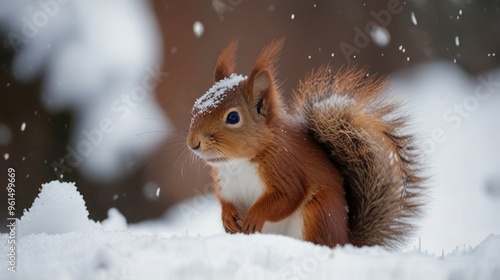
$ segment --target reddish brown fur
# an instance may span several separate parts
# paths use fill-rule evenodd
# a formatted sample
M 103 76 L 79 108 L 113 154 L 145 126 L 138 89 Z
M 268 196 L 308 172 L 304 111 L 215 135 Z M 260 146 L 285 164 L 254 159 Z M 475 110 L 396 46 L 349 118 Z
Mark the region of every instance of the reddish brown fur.
M 316 139 L 330 151 L 330 156 L 339 168 L 343 176 L 350 210 L 349 215 L 350 243 L 358 246 L 371 245 L 380 245 L 388 247 L 396 247 L 404 242 L 405 238 L 411 233 L 414 227 L 412 219 L 418 218 L 422 208 L 422 194 L 425 178 L 421 176 L 420 163 L 413 137 L 406 134 L 407 119 L 397 114 L 398 103 L 387 99 L 382 93 L 386 81 L 380 78 L 369 76 L 365 70 L 353 67 L 343 68 L 333 74 L 329 67 L 322 67 L 316 72 L 309 75 L 304 82 L 299 85 L 293 106 L 293 110 L 298 117 L 306 120 Z M 317 104 L 327 104 L 333 95 L 353 100 L 352 104 L 344 107 L 341 102 L 335 105 L 330 105 L 327 110 L 317 110 Z M 390 158 L 391 152 L 394 156 L 392 164 Z
M 214 73 L 214 80 L 217 81 L 221 80 L 226 77 L 228 77 L 235 72 L 235 66 L 236 52 L 238 44 L 238 40 L 232 40 L 228 45 L 223 51 L 218 59 Z
M 258 154 L 254 160 L 260 167 L 260 173 L 268 188 L 264 196 L 260 198 L 248 212 L 246 219 L 250 219 L 249 225 L 257 224 L 260 228 L 265 221 L 277 222 L 291 215 L 299 206 L 304 205 L 304 216 L 305 226 L 304 239 L 310 241 L 331 246 L 338 244 L 343 244 L 347 242 L 347 214 L 345 210 L 346 203 L 340 174 L 331 162 L 321 146 L 296 124 L 291 125 L 283 123 L 273 129 L 274 133 L 273 140 L 262 153 Z M 244 222 L 243 232 L 248 232 Z M 249 232 L 254 232 L 251 227 Z
M 378 100 L 385 81 L 366 76 L 366 71 L 348 68 L 333 74 L 327 66 L 308 76 L 305 82 L 299 84 L 295 97 L 292 115 L 286 115 L 275 79 L 278 54 L 283 45 L 283 40 L 278 40 L 265 47 L 259 56 L 248 79 L 240 84 L 214 112 L 194 119 L 188 138 L 188 146 L 202 154 L 205 160 L 215 158 L 221 161 L 243 158 L 257 164 L 259 176 L 265 186 L 265 191 L 245 213 L 238 213 L 236 205 L 224 199 L 220 194 L 218 169 L 214 165 L 212 174 L 215 182 L 215 192 L 222 206 L 222 220 L 226 231 L 250 233 L 261 231 L 265 222 L 275 222 L 283 220 L 302 207 L 304 224 L 303 238 L 314 243 L 331 246 L 350 242 L 358 246 L 367 245 L 392 245 L 392 241 L 400 241 L 408 232 L 412 225 L 403 218 L 416 216 L 420 207 L 412 196 L 419 198 L 416 191 L 422 180 L 416 173 L 410 137 L 400 136 L 397 131 L 404 126 L 404 119 L 383 120 L 396 109 L 395 103 L 385 103 Z M 214 76 L 217 82 L 233 73 L 237 43 L 232 41 L 218 59 Z M 330 107 L 324 112 L 315 109 L 313 105 L 335 95 L 348 95 L 354 102 L 345 107 Z M 228 113 L 236 110 L 242 118 L 242 127 L 228 127 L 223 123 Z M 387 155 L 391 151 L 400 158 L 395 167 L 388 165 Z M 348 216 L 346 211 L 347 205 L 351 211 Z

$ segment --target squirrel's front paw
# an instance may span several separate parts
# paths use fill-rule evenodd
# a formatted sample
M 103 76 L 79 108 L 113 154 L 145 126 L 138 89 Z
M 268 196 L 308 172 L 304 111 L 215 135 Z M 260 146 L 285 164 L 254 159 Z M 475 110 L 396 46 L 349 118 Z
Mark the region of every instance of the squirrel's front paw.
M 241 223 L 241 219 L 238 214 L 236 210 L 236 209 L 229 211 L 227 210 L 222 212 L 222 219 L 224 228 L 227 233 L 238 233 L 242 231 L 242 228 L 239 223 Z
M 248 234 L 256 232 L 260 232 L 262 229 L 264 224 L 264 220 L 260 217 L 256 215 L 247 214 L 243 222 L 242 231 L 243 233 Z

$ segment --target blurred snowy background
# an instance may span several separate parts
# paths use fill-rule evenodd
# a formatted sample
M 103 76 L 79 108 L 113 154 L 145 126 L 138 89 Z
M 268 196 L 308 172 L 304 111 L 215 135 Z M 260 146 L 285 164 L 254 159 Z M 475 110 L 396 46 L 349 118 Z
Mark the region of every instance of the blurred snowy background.
M 143 154 L 157 145 L 161 138 L 156 135 L 136 136 L 142 132 L 165 129 L 165 125 L 152 126 L 150 119 L 156 120 L 155 124 L 164 122 L 164 116 L 155 100 L 153 91 L 166 74 L 161 72 L 161 37 L 149 3 L 142 1 L 21 1 L 4 1 L 2 5 L 2 24 L 7 34 L 6 46 L 13 49 L 14 55 L 11 67 L 13 78 L 27 83 L 38 77 L 41 81 L 40 100 L 47 111 L 56 113 L 66 110 L 70 111 L 75 120 L 69 136 L 70 140 L 63 162 L 56 164 L 50 159 L 51 166 L 58 169 L 57 178 L 63 180 L 66 169 L 78 168 L 84 176 L 96 180 L 108 180 L 116 177 L 127 169 L 127 164 L 132 164 L 137 154 Z M 23 132 L 29 123 L 23 122 Z
M 241 43 L 237 64 L 238 73 L 247 73 L 263 45 L 278 37 L 287 37 L 279 69 L 285 96 L 309 70 L 326 62 L 338 67 L 350 62 L 368 66 L 371 71 L 391 76 L 390 91 L 407 101 L 407 110 L 415 116 L 415 130 L 420 136 L 428 161 L 428 171 L 431 176 L 428 213 L 422 221 L 422 228 L 409 245 L 409 249 L 421 243 L 421 248 L 438 254 L 478 244 L 491 233 L 500 234 L 500 60 L 500 1 L 450 1 L 262 1 L 258 3 L 242 0 L 178 1 L 17 0 L 0 2 L 0 31 L 3 41 L 0 53 L 0 171 L 5 174 L 8 166 L 16 169 L 18 216 L 33 203 L 41 184 L 57 179 L 75 182 L 86 203 L 91 218 L 97 221 L 106 218 L 110 208 L 117 208 L 130 223 L 145 222 L 134 226 L 135 230 L 209 235 L 221 232 L 217 203 L 202 195 L 210 190 L 208 169 L 201 164 L 189 162 L 184 140 L 188 126 L 192 102 L 211 86 L 213 67 L 220 50 L 231 38 L 240 37 Z M 0 225 L 6 222 L 7 212 L 0 210 Z M 3 190 L 0 200 L 8 200 Z M 194 200 L 183 200 L 195 196 Z

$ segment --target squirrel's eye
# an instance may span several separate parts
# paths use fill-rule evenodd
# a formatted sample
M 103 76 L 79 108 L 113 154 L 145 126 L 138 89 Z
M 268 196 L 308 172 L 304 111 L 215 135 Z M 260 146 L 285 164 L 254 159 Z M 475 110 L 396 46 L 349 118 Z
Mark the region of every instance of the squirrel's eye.
M 238 124 L 240 121 L 240 117 L 238 112 L 233 111 L 229 113 L 226 118 L 226 123 L 229 124 L 233 124 L 231 125 Z

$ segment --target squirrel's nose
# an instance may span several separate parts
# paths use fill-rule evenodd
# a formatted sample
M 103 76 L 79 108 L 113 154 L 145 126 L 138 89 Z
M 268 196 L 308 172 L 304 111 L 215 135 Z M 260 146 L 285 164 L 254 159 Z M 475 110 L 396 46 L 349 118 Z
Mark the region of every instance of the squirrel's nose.
M 194 150 L 198 150 L 201 146 L 201 141 L 198 141 L 197 145 L 193 147 L 194 146 L 190 146 L 190 149 Z
M 187 146 L 192 150 L 199 150 L 201 147 L 201 140 L 199 135 L 195 134 L 189 134 L 187 140 Z

